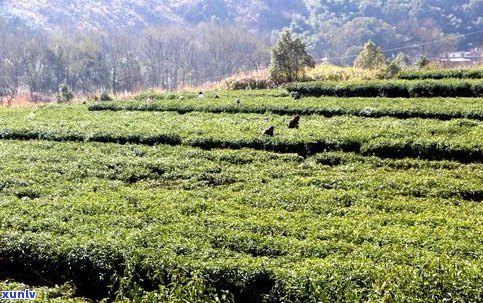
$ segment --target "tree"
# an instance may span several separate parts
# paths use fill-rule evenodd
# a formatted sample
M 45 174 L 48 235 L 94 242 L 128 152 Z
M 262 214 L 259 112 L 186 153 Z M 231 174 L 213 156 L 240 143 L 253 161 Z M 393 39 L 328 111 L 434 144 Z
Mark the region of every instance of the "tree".
M 359 54 L 354 62 L 354 67 L 368 69 L 376 69 L 385 67 L 387 63 L 384 54 L 382 50 L 378 47 L 370 40 L 364 45 L 363 50 Z
M 74 97 L 68 86 L 69 85 L 63 84 L 59 86 L 59 92 L 57 93 L 56 98 L 58 103 L 66 103 L 70 102 L 73 98 Z
M 423 55 L 421 55 L 417 58 L 416 63 L 417 67 L 420 69 L 421 69 L 425 67 L 430 63 L 429 59 L 425 56 Z
M 393 78 L 397 76 L 400 73 L 401 69 L 400 65 L 394 60 L 387 65 L 387 66 L 385 70 L 385 76 L 388 78 Z
M 56 91 L 58 86 L 57 79 L 55 79 L 55 72 L 53 68 L 57 59 L 50 47 L 48 37 L 47 35 L 38 35 L 25 42 L 23 46 L 22 57 L 22 61 L 25 62 L 25 69 L 26 83 L 29 89 L 30 94 L 37 92 L 49 92 Z
M 354 59 L 360 52 L 366 42 L 370 40 L 375 44 L 386 49 L 398 48 L 404 40 L 400 33 L 391 25 L 379 19 L 371 17 L 357 17 L 337 28 L 332 28 L 327 31 L 331 33 L 329 41 L 332 45 L 331 56 L 339 59 L 334 61 L 343 65 L 348 65 L 353 64 Z M 358 50 L 355 52 L 346 50 Z M 339 58 L 341 56 L 347 58 Z
M 304 67 L 311 67 L 315 66 L 315 62 L 311 55 L 307 53 L 305 44 L 298 38 L 293 39 L 291 34 L 287 31 L 284 31 L 274 47 L 271 51 L 270 78 L 276 83 L 284 83 L 299 80 L 304 76 Z
M 405 68 L 409 66 L 410 64 L 410 59 L 408 55 L 403 52 L 401 52 L 396 56 L 395 60 L 396 64 L 402 68 Z

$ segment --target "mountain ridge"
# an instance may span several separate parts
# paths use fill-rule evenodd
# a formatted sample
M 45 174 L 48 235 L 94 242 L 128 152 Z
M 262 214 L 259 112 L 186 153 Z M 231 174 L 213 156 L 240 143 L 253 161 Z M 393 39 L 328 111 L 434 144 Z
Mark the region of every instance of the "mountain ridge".
M 274 0 L 270 1 L 248 0 L 235 1 L 231 0 L 163 1 L 156 1 L 152 0 L 140 1 L 116 0 L 112 1 L 104 0 L 95 1 L 79 0 L 34 0 L 30 1 L 0 1 L 1 14 L 4 18 L 24 23 L 33 28 L 54 29 L 73 23 L 82 28 L 91 29 L 138 29 L 153 25 L 169 25 L 192 26 L 201 22 L 212 21 L 229 24 L 239 24 L 248 28 L 261 31 L 281 28 L 290 24 L 292 14 L 299 13 L 305 13 L 305 6 L 303 1 Z

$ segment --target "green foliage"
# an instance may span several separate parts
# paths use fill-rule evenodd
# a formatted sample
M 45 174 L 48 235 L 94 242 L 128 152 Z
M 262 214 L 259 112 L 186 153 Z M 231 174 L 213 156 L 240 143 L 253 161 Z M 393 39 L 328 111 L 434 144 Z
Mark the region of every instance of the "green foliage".
M 294 102 L 290 97 L 284 96 L 277 97 L 255 96 L 244 96 L 243 104 L 239 104 L 230 97 L 219 99 L 208 97 L 201 103 L 196 98 L 179 100 L 179 99 L 165 100 L 162 95 L 153 99 L 161 101 L 147 104 L 143 101 L 137 102 L 95 103 L 88 106 L 88 111 L 139 111 L 176 112 L 182 114 L 194 112 L 219 113 L 241 113 L 264 114 L 268 112 L 278 115 L 321 115 L 327 117 L 343 115 L 350 115 L 366 117 L 374 117 L 419 118 L 426 118 L 446 120 L 454 118 L 466 118 L 483 120 L 483 104 L 476 102 L 474 98 L 409 98 L 405 99 L 383 98 L 347 98 L 329 97 L 319 98 L 306 96 L 301 102 Z M 139 100 L 145 100 L 140 96 Z
M 200 272 L 196 271 L 191 272 L 187 272 L 177 269 L 170 272 L 170 277 L 166 284 L 160 284 L 156 290 L 146 291 L 135 279 L 139 275 L 135 272 L 129 272 L 130 268 L 128 265 L 123 277 L 116 277 L 115 280 L 120 285 L 116 285 L 116 297 L 115 302 L 133 302 L 146 303 L 155 302 L 178 303 L 183 303 L 187 302 L 194 303 L 226 303 L 233 302 L 233 296 L 226 291 L 221 291 L 221 294 L 218 294 L 217 290 L 213 287 L 208 286 L 206 281 Z
M 387 78 L 395 78 L 400 73 L 401 69 L 401 68 L 396 61 L 391 61 L 387 66 L 385 72 Z
M 327 64 L 319 64 L 315 68 L 307 70 L 307 79 L 311 81 L 336 81 L 359 80 L 365 80 L 382 79 L 386 76 L 382 69 L 372 70 L 350 67 L 344 67 Z
M 102 92 L 99 98 L 100 101 L 112 101 L 112 99 L 107 92 Z
M 73 98 L 74 97 L 67 84 L 62 84 L 59 89 L 59 93 L 57 93 L 56 98 L 58 103 L 69 103 Z
M 179 92 L 175 94 L 176 93 L 160 93 L 149 91 L 144 91 L 146 92 L 142 92 L 135 96 L 135 100 L 146 102 L 146 100 L 160 101 L 161 100 L 174 100 L 179 99 L 177 100 L 192 99 L 196 99 L 198 98 L 198 94 L 193 92 Z
M 384 98 L 304 98 L 295 104 L 287 94 L 277 90 L 205 92 L 206 100 L 172 98 L 164 94 L 148 105 L 141 96 L 139 101 L 95 104 L 119 111 L 87 111 L 84 105 L 52 105 L 39 108 L 0 108 L 0 274 L 37 285 L 44 283 L 63 285 L 49 289 L 47 302 L 77 301 L 74 294 L 102 302 L 476 302 L 483 301 L 479 283 L 483 278 L 481 235 L 483 231 L 483 167 L 483 123 L 477 119 L 454 119 L 453 113 L 482 113 L 482 104 L 471 98 L 396 99 Z M 289 111 L 307 110 L 301 118 L 299 129 L 287 129 Z M 418 112 L 419 118 L 374 117 L 382 113 L 402 113 Z M 267 138 L 259 133 L 267 125 L 275 125 L 275 137 Z M 323 117 L 332 111 L 346 116 Z M 232 104 L 239 96 L 241 104 Z M 441 120 L 428 118 L 438 115 Z
M 294 39 L 289 31 L 284 31 L 281 35 L 275 46 L 271 49 L 270 79 L 277 84 L 290 82 L 300 80 L 302 80 L 304 76 L 304 67 L 311 67 L 315 66 L 314 59 L 307 53 L 305 44 L 298 38 Z
M 338 152 L 327 152 L 303 159 L 296 156 L 249 150 L 203 150 L 182 146 L 151 146 L 96 143 L 29 141 L 0 141 L 3 158 L 0 180 L 2 184 L 0 250 L 2 270 L 12 274 L 37 272 L 50 281 L 72 280 L 80 292 L 94 298 L 93 289 L 106 296 L 108 283 L 112 286 L 111 299 L 121 302 L 228 302 L 234 295 L 234 301 L 305 302 L 310 299 L 337 302 L 350 297 L 357 301 L 377 301 L 389 294 L 412 301 L 436 302 L 458 298 L 476 302 L 482 297 L 476 282 L 483 276 L 481 260 L 483 249 L 477 242 L 482 230 L 482 200 L 481 164 L 463 164 L 446 161 L 425 161 L 417 159 L 385 159 Z M 231 176 L 237 182 L 213 187 L 200 180 L 206 174 Z M 38 192 L 38 197 L 33 199 L 17 198 L 15 193 L 29 188 Z M 135 182 L 122 176 L 141 174 L 145 177 Z
M 65 109 L 61 107 L 45 108 L 32 115 L 29 110 L 16 110 L 12 112 L 7 109 L 0 110 L 0 116 L 10 127 L 0 129 L 0 138 L 29 140 L 34 139 L 57 141 L 79 141 L 110 142 L 123 144 L 130 143 L 149 145 L 164 144 L 197 146 L 205 149 L 220 148 L 240 149 L 246 148 L 304 155 L 322 152 L 326 150 L 341 150 L 369 154 L 373 152 L 371 140 L 375 136 L 380 139 L 379 143 L 392 152 L 383 154 L 388 157 L 420 157 L 430 159 L 452 159 L 465 162 L 483 160 L 481 146 L 473 140 L 473 136 L 480 136 L 479 121 L 474 121 L 470 132 L 463 131 L 465 126 L 453 126 L 449 121 L 439 121 L 410 119 L 410 125 L 406 125 L 406 120 L 387 118 L 374 120 L 365 118 L 365 114 L 370 115 L 370 110 L 361 110 L 358 117 L 333 117 L 328 120 L 324 117 L 311 116 L 303 118 L 300 130 L 296 132 L 285 127 L 289 118 L 271 114 L 250 114 L 204 113 L 194 112 L 181 115 L 175 112 L 165 113 L 138 111 L 129 112 L 123 111 L 116 112 L 116 119 L 112 121 L 112 113 L 105 111 L 89 112 L 80 107 Z M 272 140 L 262 136 L 261 132 L 267 124 L 275 126 L 276 134 Z M 429 129 L 433 129 L 437 133 L 441 133 L 442 138 L 431 134 Z M 400 133 L 395 124 L 406 129 L 406 133 Z M 423 136 L 419 133 L 421 129 L 428 129 L 428 133 Z M 438 138 L 444 140 L 444 144 L 433 144 Z M 363 131 L 355 133 L 352 128 L 362 127 Z M 347 126 L 341 129 L 339 123 Z M 159 126 L 160 121 L 164 121 L 162 127 Z M 451 132 L 456 127 L 455 134 Z
M 444 80 L 419 80 L 415 81 L 397 80 L 380 80 L 362 81 L 330 82 L 314 82 L 296 83 L 288 84 L 286 87 L 288 91 L 296 90 L 307 96 L 366 97 L 389 97 L 393 98 L 400 97 L 406 98 L 413 97 L 483 97 L 483 83 L 478 80 L 454 79 L 446 79 Z
M 358 55 L 354 62 L 354 67 L 356 68 L 371 69 L 369 70 L 383 68 L 387 65 L 385 57 L 383 52 L 381 48 L 377 47 L 370 39 L 364 46 L 363 50 Z
M 402 71 L 398 76 L 399 79 L 413 80 L 432 79 L 438 80 L 439 79 L 453 78 L 464 79 L 483 79 L 483 68 L 471 68 L 469 69 L 434 69 L 414 70 L 410 70 Z
M 416 66 L 420 69 L 422 69 L 428 66 L 430 62 L 428 58 L 425 56 L 423 55 L 419 55 L 416 61 Z
M 65 283 L 62 285 L 56 285 L 52 287 L 35 287 L 24 284 L 7 280 L 5 281 L 0 281 L 0 289 L 3 291 L 23 291 L 27 289 L 31 291 L 35 291 L 36 295 L 35 302 L 46 303 L 61 303 L 65 302 L 80 303 L 88 303 L 93 301 L 86 298 L 77 297 L 75 294 L 75 286 L 71 283 Z M 10 300 L 4 300 L 7 302 Z

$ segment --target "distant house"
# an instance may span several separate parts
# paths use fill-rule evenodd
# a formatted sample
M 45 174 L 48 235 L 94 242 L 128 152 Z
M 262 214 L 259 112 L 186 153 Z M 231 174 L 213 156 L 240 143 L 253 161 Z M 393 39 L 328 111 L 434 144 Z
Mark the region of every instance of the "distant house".
M 483 63 L 483 49 L 477 48 L 468 51 L 461 51 L 451 52 L 443 54 L 440 58 L 440 62 L 445 66 L 469 66 Z

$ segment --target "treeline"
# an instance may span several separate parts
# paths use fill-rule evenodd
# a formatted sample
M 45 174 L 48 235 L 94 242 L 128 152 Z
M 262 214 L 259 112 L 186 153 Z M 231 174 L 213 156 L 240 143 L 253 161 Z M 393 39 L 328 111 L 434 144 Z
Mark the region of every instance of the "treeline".
M 114 32 L 87 31 L 83 32 L 77 29 L 60 31 L 34 31 L 20 26 L 0 21 L 0 96 L 16 94 L 19 90 L 26 90 L 30 93 L 40 92 L 49 94 L 58 92 L 61 85 L 68 85 L 70 90 L 86 94 L 99 91 L 104 91 L 116 94 L 125 91 L 136 91 L 141 89 L 156 88 L 171 90 L 184 86 L 195 85 L 218 80 L 236 72 L 260 69 L 267 66 L 270 58 L 268 44 L 260 37 L 243 29 L 235 27 L 225 27 L 209 23 L 201 24 L 193 28 L 165 27 L 152 27 L 140 32 L 130 34 L 124 31 Z

